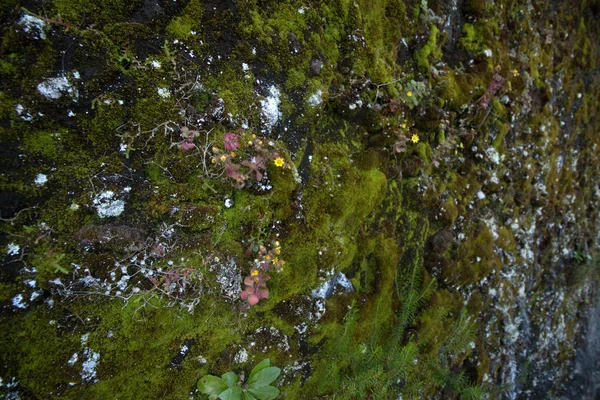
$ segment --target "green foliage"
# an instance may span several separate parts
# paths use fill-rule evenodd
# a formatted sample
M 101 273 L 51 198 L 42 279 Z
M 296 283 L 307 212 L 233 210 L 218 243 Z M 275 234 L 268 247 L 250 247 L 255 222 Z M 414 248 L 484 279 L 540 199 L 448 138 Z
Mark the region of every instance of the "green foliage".
M 438 48 L 437 35 L 439 34 L 439 30 L 436 25 L 431 24 L 430 29 L 430 35 L 427 41 L 423 47 L 417 52 L 415 56 L 418 63 L 419 68 L 424 72 L 429 72 L 430 68 L 430 62 L 434 62 L 441 56 L 441 52 Z
M 415 80 L 411 80 L 408 84 L 405 85 L 404 90 L 400 94 L 400 99 L 411 109 L 417 106 L 422 100 L 427 93 L 427 85 L 423 82 L 416 82 Z
M 469 23 L 465 23 L 462 30 L 463 35 L 459 41 L 460 46 L 465 50 L 478 56 L 483 50 L 483 41 L 476 27 Z
M 233 400 L 249 399 L 270 400 L 275 399 L 279 394 L 279 389 L 269 384 L 275 381 L 280 374 L 281 370 L 276 367 L 271 367 L 270 359 L 264 359 L 253 368 L 246 383 L 244 383 L 234 372 L 227 372 L 219 377 L 208 375 L 201 378 L 198 382 L 198 389 L 210 399 Z

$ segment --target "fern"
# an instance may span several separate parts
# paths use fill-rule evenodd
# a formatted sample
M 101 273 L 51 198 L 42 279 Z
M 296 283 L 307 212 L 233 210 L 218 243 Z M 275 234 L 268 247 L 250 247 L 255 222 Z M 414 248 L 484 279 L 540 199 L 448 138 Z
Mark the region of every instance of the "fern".
M 456 325 L 456 327 L 448 342 L 445 346 L 445 353 L 446 353 L 452 356 L 456 356 L 468 350 L 468 348 L 475 338 L 475 323 L 470 321 L 465 311 L 463 310 Z

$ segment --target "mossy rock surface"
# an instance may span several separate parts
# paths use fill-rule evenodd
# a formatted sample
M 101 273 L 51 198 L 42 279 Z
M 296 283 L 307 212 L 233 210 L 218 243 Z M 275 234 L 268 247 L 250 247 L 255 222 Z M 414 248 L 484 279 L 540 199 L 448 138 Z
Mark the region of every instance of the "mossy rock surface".
M 13 0 L 0 4 L 0 250 L 0 398 L 205 398 L 196 388 L 200 377 L 234 372 L 247 375 L 265 357 L 283 370 L 276 384 L 283 398 L 530 398 L 595 397 L 574 365 L 588 366 L 581 350 L 594 341 L 592 310 L 598 310 L 599 254 L 598 184 L 600 177 L 598 39 L 597 6 L 592 4 L 464 1 L 220 1 L 186 0 L 179 2 L 51 0 L 44 3 Z

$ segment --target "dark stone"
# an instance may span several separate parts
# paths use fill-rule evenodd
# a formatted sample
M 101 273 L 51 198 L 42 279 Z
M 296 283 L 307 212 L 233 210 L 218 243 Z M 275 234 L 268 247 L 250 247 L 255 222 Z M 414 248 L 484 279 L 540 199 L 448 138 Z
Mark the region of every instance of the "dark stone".
M 295 55 L 299 53 L 302 49 L 302 46 L 300 42 L 294 33 L 290 32 L 287 37 L 288 39 L 289 44 L 290 52 Z
M 440 254 L 446 252 L 449 247 L 454 239 L 454 234 L 451 230 L 447 229 L 443 229 L 435 234 L 428 240 L 427 245 L 428 250 L 435 253 Z
M 313 57 L 310 62 L 310 66 L 309 71 L 310 75 L 314 77 L 315 76 L 320 75 L 323 65 L 323 63 L 319 58 Z

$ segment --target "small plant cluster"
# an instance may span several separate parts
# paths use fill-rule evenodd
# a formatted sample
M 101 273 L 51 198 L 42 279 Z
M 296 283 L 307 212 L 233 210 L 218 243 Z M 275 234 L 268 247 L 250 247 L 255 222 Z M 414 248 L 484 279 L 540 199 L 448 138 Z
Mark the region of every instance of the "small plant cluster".
M 256 304 L 262 299 L 268 298 L 269 294 L 266 283 L 270 278 L 269 271 L 274 269 L 277 273 L 281 271 L 286 262 L 280 258 L 281 249 L 279 241 L 275 241 L 272 248 L 268 249 L 263 245 L 258 245 L 258 257 L 255 261 L 256 267 L 252 269 L 250 275 L 245 277 L 244 282 L 245 287 L 240 295 L 241 299 L 247 302 L 246 308 Z
M 394 144 L 393 149 L 395 153 L 401 153 L 407 150 L 408 143 L 411 142 L 414 144 L 418 144 L 421 138 L 416 134 L 412 134 L 409 138 L 404 132 L 407 128 L 407 126 L 404 122 L 401 126 L 402 130 L 396 133 L 396 141 Z
M 213 154 L 212 163 L 224 165 L 226 176 L 236 182 L 236 187 L 241 188 L 250 185 L 253 179 L 257 181 L 261 181 L 266 170 L 268 163 L 271 162 L 277 167 L 282 168 L 291 168 L 290 164 L 275 150 L 273 143 L 248 132 L 240 129 L 237 133 L 226 132 L 223 138 L 224 144 L 222 149 L 216 146 L 212 148 Z
M 199 136 L 199 131 L 195 130 L 190 130 L 186 125 L 181 128 L 181 134 L 182 140 L 176 144 L 178 148 L 183 151 L 187 151 L 195 148 L 194 139 Z
M 255 366 L 251 371 L 247 382 L 244 382 L 244 377 L 243 373 L 239 376 L 232 372 L 228 372 L 219 377 L 211 375 L 207 375 L 201 378 L 198 382 L 198 388 L 200 392 L 206 395 L 212 400 L 218 399 L 225 400 L 250 400 L 254 399 L 265 400 L 271 400 L 277 398 L 280 392 L 277 387 L 269 385 L 277 379 L 281 372 L 280 368 L 271 366 L 270 359 L 265 359 Z
M 486 91 L 483 95 L 477 102 L 485 108 L 487 108 L 495 95 L 501 90 L 505 90 L 505 86 L 507 79 L 500 75 L 501 68 L 499 65 L 495 67 L 493 76 L 491 82 L 490 82 Z M 514 69 L 513 74 L 514 76 L 518 76 L 518 71 Z
M 418 82 L 411 80 L 405 87 L 403 91 L 401 91 L 400 95 L 400 99 L 411 109 L 417 106 L 426 94 L 427 90 L 426 85 L 422 82 Z

